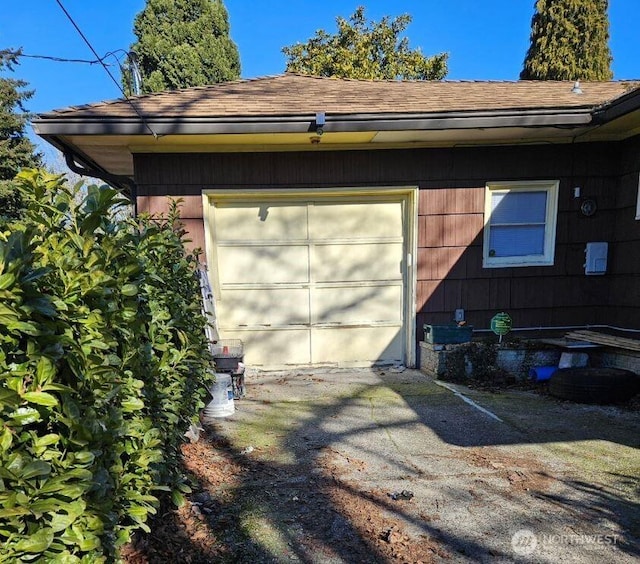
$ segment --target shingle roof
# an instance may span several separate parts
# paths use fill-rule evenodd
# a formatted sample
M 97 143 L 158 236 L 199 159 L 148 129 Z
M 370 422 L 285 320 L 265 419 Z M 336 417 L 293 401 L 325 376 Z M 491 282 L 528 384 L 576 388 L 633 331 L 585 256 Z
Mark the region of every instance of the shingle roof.
M 572 93 L 573 82 L 541 81 L 373 81 L 314 77 L 288 73 L 282 75 L 237 81 L 141 96 L 131 98 L 138 112 L 145 117 L 180 118 L 247 116 L 290 116 L 324 111 L 328 114 L 392 114 L 546 109 L 557 108 L 573 109 L 598 107 L 611 101 L 640 86 L 640 81 L 614 82 L 581 82 L 582 94 Z M 42 115 L 43 118 L 135 118 L 137 113 L 128 101 L 121 99 L 82 106 L 66 108 Z

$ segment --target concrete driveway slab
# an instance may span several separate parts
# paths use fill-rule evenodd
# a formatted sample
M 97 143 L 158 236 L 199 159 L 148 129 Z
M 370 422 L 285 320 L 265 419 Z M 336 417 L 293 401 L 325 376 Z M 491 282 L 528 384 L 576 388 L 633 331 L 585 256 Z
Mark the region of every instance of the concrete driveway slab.
M 225 440 L 237 454 L 253 449 L 246 457 L 263 473 L 237 487 L 262 491 L 260 515 L 268 515 L 272 534 L 282 539 L 264 551 L 275 561 L 328 562 L 392 561 L 630 563 L 640 559 L 639 455 L 640 419 L 638 412 L 623 412 L 619 423 L 608 408 L 588 408 L 586 425 L 583 406 L 568 406 L 535 394 L 493 395 L 461 388 L 462 393 L 502 420 L 487 415 L 418 371 L 369 370 L 262 373 L 247 374 L 247 397 L 236 402 L 234 415 L 208 423 L 207 431 Z M 562 431 L 562 418 L 552 424 L 544 418 L 560 414 L 573 429 Z M 594 441 L 601 445 L 591 456 Z

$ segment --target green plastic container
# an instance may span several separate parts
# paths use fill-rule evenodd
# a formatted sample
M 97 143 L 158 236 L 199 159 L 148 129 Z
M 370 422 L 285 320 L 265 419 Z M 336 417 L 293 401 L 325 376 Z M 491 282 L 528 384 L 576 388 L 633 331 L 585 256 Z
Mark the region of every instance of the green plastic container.
M 424 341 L 431 344 L 458 344 L 470 342 L 472 340 L 473 326 L 459 326 L 454 324 L 450 325 L 434 325 L 424 324 Z

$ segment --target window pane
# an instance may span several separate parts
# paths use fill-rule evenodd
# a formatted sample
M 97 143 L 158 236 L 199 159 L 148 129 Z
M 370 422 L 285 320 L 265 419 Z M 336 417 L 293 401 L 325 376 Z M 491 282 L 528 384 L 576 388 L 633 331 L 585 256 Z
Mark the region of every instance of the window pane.
M 506 193 L 492 193 L 492 205 L 491 224 L 536 223 L 544 223 L 546 218 L 546 211 L 547 191 L 513 191 Z
M 544 240 L 545 228 L 542 224 L 541 226 L 519 226 L 491 227 L 490 234 L 490 238 L 489 257 L 506 257 L 513 256 L 544 255 Z

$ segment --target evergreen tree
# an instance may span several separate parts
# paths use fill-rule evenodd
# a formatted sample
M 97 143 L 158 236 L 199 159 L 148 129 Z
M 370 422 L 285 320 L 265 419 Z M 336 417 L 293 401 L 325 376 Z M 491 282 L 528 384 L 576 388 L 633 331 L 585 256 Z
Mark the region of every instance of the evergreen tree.
M 228 14 L 222 0 L 147 0 L 146 6 L 134 19 L 134 30 L 137 40 L 130 48 L 137 61 L 141 79 L 141 88 L 143 93 L 205 85 L 238 79 L 240 75 L 240 62 L 236 45 L 229 37 Z M 131 67 L 123 72 L 123 85 L 128 95 L 133 92 Z
M 609 37 L 608 0 L 537 0 L 532 21 L 531 43 L 525 58 L 524 67 L 519 78 L 526 80 L 610 80 L 613 74 L 610 68 L 612 58 L 608 43 Z
M 41 156 L 35 151 L 35 146 L 27 136 L 26 129 L 29 118 L 23 104 L 27 100 L 32 97 L 33 91 L 23 90 L 28 84 L 24 81 L 0 76 L 0 219 L 18 217 L 22 208 L 21 200 L 13 182 L 14 178 L 22 168 L 37 167 L 41 165 Z M 0 71 L 13 71 L 21 52 L 8 49 L 0 50 Z
M 341 17 L 336 18 L 338 30 L 336 35 L 332 35 L 323 30 L 318 30 L 313 38 L 305 43 L 285 47 L 281 50 L 288 57 L 286 71 L 318 76 L 363 79 L 392 79 L 437 80 L 444 78 L 447 72 L 447 54 L 443 53 L 430 57 L 423 55 L 419 49 L 410 49 L 408 39 L 399 37 L 411 21 L 411 16 L 407 14 L 391 19 L 387 16 L 379 22 L 368 22 L 365 17 L 365 7 L 359 6 L 348 21 Z

